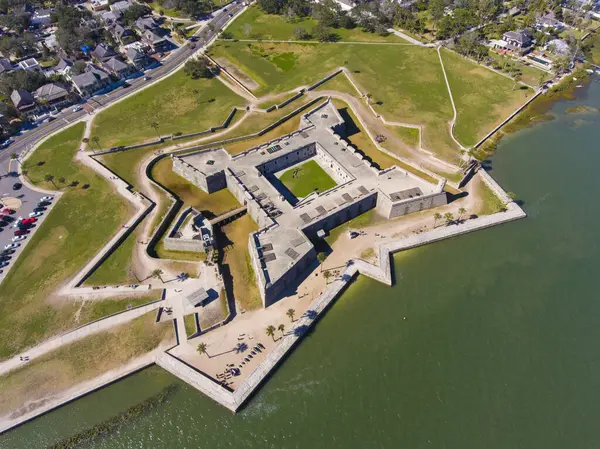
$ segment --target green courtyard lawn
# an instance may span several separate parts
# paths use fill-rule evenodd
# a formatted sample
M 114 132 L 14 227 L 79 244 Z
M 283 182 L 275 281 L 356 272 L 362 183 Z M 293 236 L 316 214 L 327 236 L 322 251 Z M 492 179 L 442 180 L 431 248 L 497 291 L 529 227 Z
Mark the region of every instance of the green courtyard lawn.
M 472 146 L 495 126 L 500 123 L 534 94 L 533 90 L 519 84 L 508 78 L 499 75 L 486 68 L 471 62 L 453 52 L 444 50 L 442 56 L 457 110 L 457 118 L 454 131 L 456 139 L 466 146 Z
M 47 189 L 59 188 L 64 192 L 13 266 L 0 288 L 0 359 L 7 358 L 22 349 L 76 325 L 75 315 L 78 305 L 64 300 L 54 300 L 52 292 L 76 273 L 110 238 L 128 218 L 130 210 L 126 201 L 120 197 L 106 181 L 90 169 L 74 161 L 83 132 L 84 124 L 78 124 L 60 133 L 43 143 L 23 165 L 31 182 Z M 47 174 L 54 176 L 53 183 L 44 179 Z M 79 182 L 75 187 L 68 186 L 75 181 Z
M 143 296 L 134 297 L 116 298 L 99 301 L 86 301 L 82 306 L 79 313 L 79 326 L 99 319 L 108 316 L 136 307 L 150 303 L 160 299 L 162 295 L 162 290 L 156 290 Z
M 154 139 L 161 135 L 167 135 L 179 132 L 186 133 L 200 131 L 222 124 L 234 106 L 243 106 L 246 102 L 216 78 L 194 80 L 184 74 L 182 69 L 174 74 L 154 85 L 110 107 L 98 115 L 93 121 L 92 137 L 99 137 L 99 148 L 106 149 L 114 146 L 134 144 Z M 158 133 L 150 126 L 154 122 L 158 123 Z
M 314 192 L 321 193 L 338 185 L 317 162 L 312 159 L 302 164 L 291 168 L 284 172 L 279 178 L 282 184 L 294 195 L 298 198 L 303 198 Z
M 255 5 L 250 7 L 231 24 L 227 29 L 232 35 L 234 39 L 288 40 L 294 40 L 293 31 L 297 28 L 304 28 L 309 34 L 317 25 L 317 21 L 310 17 L 305 18 L 298 20 L 288 21 L 282 15 L 268 14 L 264 13 L 258 6 Z M 369 42 L 408 43 L 407 41 L 393 34 L 382 36 L 376 33 L 365 32 L 359 28 L 350 29 L 338 28 L 331 28 L 331 32 L 337 34 L 339 41 L 350 42 Z M 313 36 L 310 40 L 316 40 Z

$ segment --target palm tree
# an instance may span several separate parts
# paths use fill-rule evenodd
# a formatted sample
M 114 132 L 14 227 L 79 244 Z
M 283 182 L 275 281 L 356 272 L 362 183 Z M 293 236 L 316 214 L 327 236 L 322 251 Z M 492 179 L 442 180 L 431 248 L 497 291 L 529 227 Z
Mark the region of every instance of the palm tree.
M 64 177 L 60 177 L 58 180 L 58 181 L 60 184 L 64 184 L 66 183 L 66 179 Z
M 198 344 L 197 349 L 198 353 L 201 355 L 207 355 L 210 359 L 210 357 L 207 352 L 207 344 L 203 342 L 202 342 Z
M 285 326 L 284 324 L 280 324 L 278 327 L 278 330 L 283 334 L 285 330 Z
M 317 258 L 321 266 L 321 272 L 323 268 L 323 263 L 325 260 L 327 256 L 326 255 L 324 252 L 319 252 L 317 256 Z
M 9 163 L 7 172 L 9 173 L 11 172 L 11 168 L 12 162 L 13 160 L 17 160 L 18 163 L 18 157 L 17 153 L 14 153 L 14 152 L 10 154 L 10 161 Z
M 266 329 L 266 335 L 270 336 L 274 339 L 272 340 L 275 341 L 274 335 L 276 328 L 272 325 L 268 325 Z
M 164 283 L 161 276 L 162 276 L 163 272 L 161 269 L 154 269 L 151 274 L 151 278 L 152 277 L 156 279 L 159 279 Z
M 93 136 L 91 139 L 98 148 L 98 150 L 102 150 L 101 149 L 99 145 L 99 142 L 100 140 L 98 136 Z
M 434 229 L 435 229 L 437 225 L 437 221 L 442 219 L 442 215 L 440 213 L 436 212 L 435 214 L 434 212 Z
M 323 274 L 324 278 L 326 279 L 326 283 L 328 283 L 329 279 L 332 277 L 332 273 L 328 270 L 326 270 Z
M 293 323 L 294 321 L 295 309 L 291 308 L 287 310 L 286 314 L 290 319 Z
M 52 182 L 56 189 L 56 184 L 54 182 L 54 176 L 50 174 L 46 174 L 44 177 L 44 180 L 47 182 Z
M 452 213 L 449 212 L 444 214 L 444 218 L 446 222 L 446 225 L 449 225 L 454 219 L 454 217 Z
M 516 74 L 513 78 L 514 81 L 512 89 L 514 91 L 517 84 L 521 82 L 521 78 L 522 78 L 521 74 Z
M 159 138 L 159 140 L 162 140 L 162 138 L 159 132 L 158 131 L 159 126 L 158 122 L 154 121 L 150 123 L 150 127 L 152 127 L 156 132 Z
M 466 212 L 467 212 L 465 208 L 461 207 L 458 211 L 459 215 L 458 216 L 458 221 L 461 221 L 462 216 L 466 214 Z

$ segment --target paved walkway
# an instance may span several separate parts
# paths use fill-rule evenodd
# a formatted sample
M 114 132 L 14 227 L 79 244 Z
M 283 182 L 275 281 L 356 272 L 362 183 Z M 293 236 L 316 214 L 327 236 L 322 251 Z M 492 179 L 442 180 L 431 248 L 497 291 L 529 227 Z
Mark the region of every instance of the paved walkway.
M 387 31 L 410 42 L 411 44 L 419 46 L 429 46 L 408 35 L 402 32 L 392 28 L 389 28 Z

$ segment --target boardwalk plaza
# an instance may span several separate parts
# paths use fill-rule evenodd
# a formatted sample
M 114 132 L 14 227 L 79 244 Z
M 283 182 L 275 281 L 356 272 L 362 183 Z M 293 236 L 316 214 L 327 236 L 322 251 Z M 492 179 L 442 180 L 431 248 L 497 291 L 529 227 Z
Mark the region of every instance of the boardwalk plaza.
M 358 151 L 344 140 L 344 121 L 332 103 L 329 101 L 302 116 L 299 130 L 275 140 L 233 156 L 222 148 L 208 150 L 173 158 L 173 170 L 206 192 L 211 193 L 225 188 L 229 189 L 258 225 L 259 230 L 251 234 L 248 241 L 250 256 L 264 306 L 269 306 L 279 299 L 285 290 L 294 286 L 305 272 L 316 260 L 317 255 L 312 242 L 325 236 L 328 231 L 373 208 L 382 216 L 388 219 L 447 204 L 444 179 L 435 185 L 396 166 L 383 170 L 378 169 Z M 303 168 L 310 165 L 311 178 L 300 179 Z M 334 187 L 319 192 L 319 184 L 323 184 Z M 311 192 L 302 197 L 295 195 L 298 191 Z M 293 185 L 286 180 L 298 181 Z

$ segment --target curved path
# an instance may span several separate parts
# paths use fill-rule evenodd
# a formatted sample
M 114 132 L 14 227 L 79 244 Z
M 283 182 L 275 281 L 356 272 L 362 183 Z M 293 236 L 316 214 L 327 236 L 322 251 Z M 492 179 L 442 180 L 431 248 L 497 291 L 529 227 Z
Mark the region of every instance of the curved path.
M 455 124 L 457 117 L 457 112 L 452 93 L 451 89 L 445 69 L 442 56 L 441 55 L 441 47 L 437 46 L 437 51 L 448 92 L 453 110 L 453 117 L 449 123 L 450 129 L 450 135 L 452 139 L 461 149 L 466 151 L 467 149 L 455 138 L 454 134 L 454 130 Z

